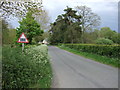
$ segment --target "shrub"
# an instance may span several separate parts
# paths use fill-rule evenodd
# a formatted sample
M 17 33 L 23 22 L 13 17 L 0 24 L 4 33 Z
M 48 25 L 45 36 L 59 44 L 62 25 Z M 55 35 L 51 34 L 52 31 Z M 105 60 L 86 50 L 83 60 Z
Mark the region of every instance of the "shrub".
M 115 58 L 119 58 L 120 60 L 120 52 L 119 54 L 120 50 L 120 46 L 118 45 L 102 45 L 88 44 L 64 44 L 64 46 L 69 47 L 69 48 L 84 52 L 92 53 L 104 56 Z
M 98 39 L 94 42 L 97 44 L 101 44 L 112 45 L 113 43 L 113 41 L 109 39 L 101 38 Z
M 43 87 L 49 87 L 50 85 L 51 76 L 51 72 L 50 65 L 48 59 L 47 47 L 45 46 L 38 46 L 36 47 L 31 47 L 27 49 L 26 49 L 24 53 L 21 52 L 21 48 L 20 47 L 14 48 L 4 47 L 3 49 L 3 53 L 2 70 L 3 68 L 2 74 L 3 78 L 2 76 L 2 84 L 3 82 L 2 87 L 5 88 L 28 88 L 32 86 L 33 84 L 33 86 L 44 79 L 44 78 L 46 79 L 44 83 L 45 86 Z M 42 86 L 43 85 L 39 86 L 42 87 Z

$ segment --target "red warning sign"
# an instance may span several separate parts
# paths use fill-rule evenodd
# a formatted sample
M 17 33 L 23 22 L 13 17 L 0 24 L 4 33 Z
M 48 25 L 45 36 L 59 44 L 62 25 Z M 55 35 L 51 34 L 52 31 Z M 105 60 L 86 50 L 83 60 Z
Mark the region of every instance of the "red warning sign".
M 29 43 L 29 42 L 24 33 L 23 32 L 20 36 L 20 37 L 17 42 L 20 43 Z

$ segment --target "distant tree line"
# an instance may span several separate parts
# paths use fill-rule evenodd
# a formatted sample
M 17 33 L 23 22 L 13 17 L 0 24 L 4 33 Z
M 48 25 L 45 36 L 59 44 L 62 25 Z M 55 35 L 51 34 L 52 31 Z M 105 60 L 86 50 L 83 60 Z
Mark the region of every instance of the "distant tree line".
M 85 37 L 84 40 L 85 43 L 90 43 L 103 44 L 101 43 L 106 44 L 120 44 L 120 33 L 117 32 L 112 30 L 108 27 L 102 27 L 100 30 L 96 29 L 92 30 L 94 31 L 89 32 L 85 32 L 84 37 Z
M 50 36 L 50 40 L 51 44 L 66 43 L 93 43 L 104 44 L 104 43 L 108 44 L 112 44 L 114 43 L 119 44 L 120 41 L 119 36 L 120 38 L 120 34 L 112 30 L 108 27 L 104 27 L 99 30 L 97 28 L 100 24 L 100 18 L 97 14 L 93 13 L 91 9 L 89 7 L 85 6 L 77 6 L 75 9 L 75 11 L 73 8 L 67 7 L 67 9 L 64 9 L 64 14 L 58 16 L 55 22 L 51 24 L 51 29 L 49 30 Z
M 0 21 L 0 22 L 2 25 L 1 29 L 2 29 L 1 33 L 2 31 L 2 42 L 3 46 L 5 44 L 13 44 L 15 42 L 16 34 L 16 30 L 11 28 L 8 28 L 8 24 L 9 25 L 7 21 L 3 19 Z

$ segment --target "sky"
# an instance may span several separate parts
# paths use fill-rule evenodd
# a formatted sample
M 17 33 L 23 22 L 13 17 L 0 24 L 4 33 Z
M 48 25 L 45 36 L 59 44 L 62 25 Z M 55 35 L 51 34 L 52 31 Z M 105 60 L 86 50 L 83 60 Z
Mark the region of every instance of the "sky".
M 43 7 L 48 11 L 49 15 L 51 18 L 51 22 L 54 22 L 58 15 L 60 15 L 64 13 L 64 11 L 63 11 L 66 7 L 67 6 L 71 7 L 72 8 L 76 7 L 77 6 L 86 5 L 86 6 L 91 8 L 93 12 L 97 14 L 97 15 L 101 17 L 101 24 L 100 28 L 103 27 L 109 27 L 113 30 L 118 31 L 118 4 L 119 0 L 43 0 Z
M 70 8 L 75 8 L 77 6 L 85 5 L 90 8 L 91 8 L 93 12 L 97 14 L 97 15 L 101 17 L 101 24 L 99 28 L 104 27 L 109 27 L 113 30 L 117 31 L 118 33 L 118 4 L 119 0 L 42 0 L 43 2 L 43 7 L 46 11 L 47 10 L 48 13 L 51 19 L 51 22 L 54 22 L 58 15 L 60 15 L 64 13 L 64 11 L 63 11 L 66 7 L 67 6 L 72 7 Z M 14 18 L 14 20 L 10 22 L 14 23 L 13 25 L 13 27 L 17 27 L 20 25 L 17 23 L 14 22 L 16 22 Z

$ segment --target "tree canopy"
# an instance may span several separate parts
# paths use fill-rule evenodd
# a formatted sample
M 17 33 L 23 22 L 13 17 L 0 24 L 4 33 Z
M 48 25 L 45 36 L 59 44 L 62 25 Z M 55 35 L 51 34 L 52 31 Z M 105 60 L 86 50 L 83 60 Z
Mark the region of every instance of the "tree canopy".
M 65 9 L 64 10 L 65 13 L 60 15 L 59 14 L 55 22 L 51 24 L 51 29 L 49 31 L 51 35 L 50 36 L 50 40 L 52 44 L 59 43 L 96 43 L 96 40 L 104 42 L 104 41 L 107 42 L 113 42 L 110 44 L 114 43 L 119 44 L 120 40 L 119 39 L 120 33 L 118 33 L 112 30 L 108 27 L 102 27 L 99 31 L 97 28 L 100 24 L 100 17 L 96 14 L 92 12 L 91 8 L 90 8 L 86 6 L 77 6 L 75 9 L 68 7 Z
M 100 18 L 96 13 L 92 12 L 91 8 L 90 8 L 86 6 L 78 6 L 77 5 L 76 10 L 79 16 L 81 16 L 81 20 L 82 24 L 81 27 L 82 25 L 82 41 L 84 44 L 84 37 L 85 39 L 84 34 L 86 31 L 94 30 L 93 29 L 100 25 Z
M 75 13 L 77 12 L 71 8 L 67 7 L 67 9 L 64 9 L 65 13 L 66 14 L 59 15 L 54 23 L 51 24 L 51 30 L 50 28 L 51 36 L 51 42 L 54 43 L 72 43 L 79 42 L 79 39 L 76 38 L 80 38 L 81 34 L 81 29 L 80 25 L 81 23 L 79 18 L 81 18 L 81 16 L 79 16 Z
M 17 36 L 18 38 L 23 31 L 25 34 L 26 34 L 30 44 L 32 43 L 33 36 L 34 37 L 38 35 L 41 35 L 43 33 L 43 29 L 42 31 L 41 28 L 39 24 L 38 24 L 36 20 L 35 21 L 33 15 L 32 17 L 32 12 L 28 12 L 26 16 L 25 15 L 25 19 L 24 17 L 23 20 L 19 22 L 20 24 L 21 25 L 17 28 L 16 32 L 17 30 Z
M 1 22 L 2 26 L 1 24 L 2 28 L 1 26 L 2 32 L 1 30 L 2 34 L 0 32 L 0 36 L 2 36 L 0 39 L 2 38 L 2 44 L 4 45 L 13 44 L 16 37 L 16 30 L 14 29 L 10 29 L 8 25 L 8 22 L 4 19 L 2 19 Z

